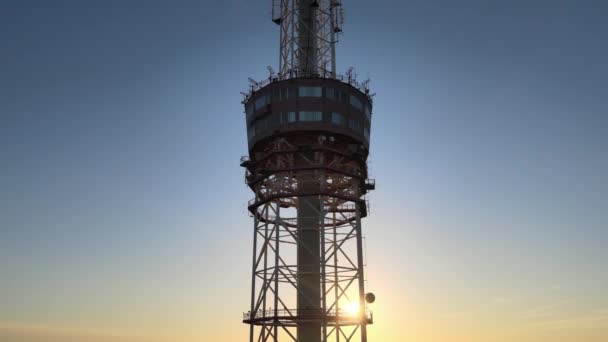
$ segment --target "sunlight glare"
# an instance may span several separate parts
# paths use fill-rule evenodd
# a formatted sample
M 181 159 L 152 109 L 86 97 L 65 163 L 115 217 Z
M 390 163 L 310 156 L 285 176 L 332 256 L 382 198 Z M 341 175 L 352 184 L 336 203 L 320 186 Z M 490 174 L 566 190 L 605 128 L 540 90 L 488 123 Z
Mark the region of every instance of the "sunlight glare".
M 355 316 L 359 314 L 360 310 L 360 306 L 358 302 L 349 302 L 344 305 L 344 309 L 346 313 L 352 316 Z

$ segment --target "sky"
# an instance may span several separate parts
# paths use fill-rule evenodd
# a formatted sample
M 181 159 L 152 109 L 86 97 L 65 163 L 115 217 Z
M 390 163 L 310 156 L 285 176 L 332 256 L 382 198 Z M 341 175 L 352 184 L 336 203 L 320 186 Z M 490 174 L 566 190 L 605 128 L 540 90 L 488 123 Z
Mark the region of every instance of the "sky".
M 250 197 L 238 159 L 247 153 L 245 121 L 239 92 L 247 89 L 247 77 L 266 78 L 266 65 L 278 66 L 278 29 L 271 23 L 269 1 L 30 1 L 0 1 L 0 341 L 9 342 L 245 341 L 249 333 L 240 316 L 248 309 L 252 224 L 245 207 Z M 346 22 L 337 53 L 339 71 L 354 65 L 361 80 L 369 76 L 375 97 L 371 137 L 370 170 L 378 185 L 370 197 L 372 214 L 362 222 L 366 239 L 367 289 L 375 293 L 374 324 L 369 327 L 369 341 L 466 342 L 596 342 L 608 340 L 608 88 L 608 5 L 603 1 L 428 1 L 380 1 L 345 0 Z

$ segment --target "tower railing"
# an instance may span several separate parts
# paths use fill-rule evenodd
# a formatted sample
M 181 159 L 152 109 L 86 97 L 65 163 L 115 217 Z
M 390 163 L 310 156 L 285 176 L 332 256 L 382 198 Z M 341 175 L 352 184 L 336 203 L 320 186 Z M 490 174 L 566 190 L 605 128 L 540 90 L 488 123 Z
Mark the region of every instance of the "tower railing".
M 272 74 L 267 78 L 257 81 L 250 79 L 250 85 L 247 93 L 242 93 L 244 97 L 242 102 L 243 104 L 247 103 L 251 96 L 257 91 L 274 82 L 275 82 L 298 78 L 315 78 L 336 80 L 352 86 L 365 94 L 372 103 L 374 94 L 370 94 L 369 85 L 369 80 L 362 82 L 358 82 L 354 76 L 350 73 L 344 74 L 337 74 L 333 75 L 330 71 L 324 70 L 320 73 L 311 73 L 294 70 L 290 70 L 284 74 Z
M 354 324 L 359 324 L 362 318 L 364 319 L 369 323 L 373 322 L 373 313 L 370 309 L 366 307 L 362 315 L 342 309 L 337 310 L 335 309 L 329 310 L 324 314 L 322 309 L 320 310 L 315 310 L 279 309 L 259 310 L 253 314 L 250 312 L 243 313 L 243 322 L 253 322 L 257 320 L 261 321 L 278 319 L 283 320 L 290 320 L 292 321 L 325 318 L 329 320 L 329 321 L 338 322 L 343 325 Z

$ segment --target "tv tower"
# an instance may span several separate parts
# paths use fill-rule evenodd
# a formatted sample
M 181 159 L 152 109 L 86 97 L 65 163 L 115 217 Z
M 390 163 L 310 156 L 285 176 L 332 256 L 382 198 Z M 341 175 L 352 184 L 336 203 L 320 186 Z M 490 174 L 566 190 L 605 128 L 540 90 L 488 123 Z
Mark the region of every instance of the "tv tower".
M 337 75 L 335 46 L 342 31 L 343 17 L 342 2 L 337 0 L 274 0 L 272 4 L 272 20 L 280 29 L 280 56 L 278 74 L 269 67 L 269 77 L 260 82 L 250 79 L 249 91 L 244 93 L 249 155 L 241 158 L 241 166 L 246 167 L 246 182 L 255 195 L 247 207 L 253 219 L 253 244 L 250 309 L 243 315 L 243 322 L 250 325 L 250 342 L 261 341 L 335 342 L 367 341 L 367 326 L 373 323 L 373 314 L 365 303 L 374 303 L 374 294 L 365 292 L 363 239 L 361 221 L 368 213 L 366 194 L 375 188 L 375 181 L 368 179 L 367 160 L 369 152 L 372 98 L 368 88 L 369 81 L 358 83 L 351 67 L 345 75 Z

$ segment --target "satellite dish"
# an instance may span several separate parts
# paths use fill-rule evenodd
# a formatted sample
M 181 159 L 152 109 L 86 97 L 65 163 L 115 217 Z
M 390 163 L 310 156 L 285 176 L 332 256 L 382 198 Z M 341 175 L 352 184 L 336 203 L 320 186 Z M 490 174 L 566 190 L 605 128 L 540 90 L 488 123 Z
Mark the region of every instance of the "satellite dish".
M 374 294 L 370 292 L 365 295 L 365 299 L 367 303 L 371 303 L 370 304 L 375 302 L 375 298 L 376 299 Z

